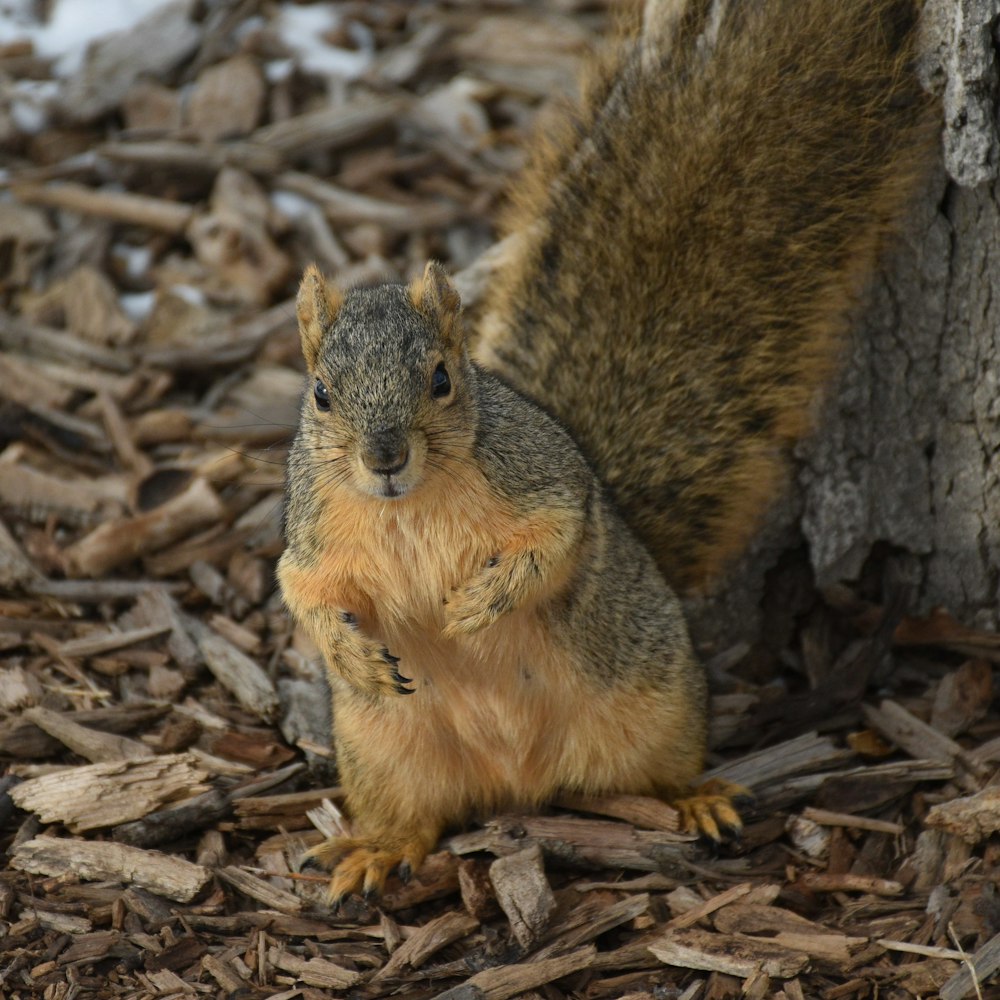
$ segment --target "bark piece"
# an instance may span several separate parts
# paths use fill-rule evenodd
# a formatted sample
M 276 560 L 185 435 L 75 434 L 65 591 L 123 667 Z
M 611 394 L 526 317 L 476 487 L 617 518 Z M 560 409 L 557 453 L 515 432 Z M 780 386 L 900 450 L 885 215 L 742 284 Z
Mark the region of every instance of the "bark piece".
M 34 675 L 26 672 L 21 666 L 13 666 L 0 669 L 0 711 L 9 712 L 35 703 L 41 699 L 43 692 L 40 684 Z M 3 751 L 3 742 L 0 738 L 0 751 Z
M 436 1000 L 504 1000 L 588 968 L 596 958 L 596 950 L 593 945 L 565 955 L 536 962 L 510 965 L 485 970 L 477 974 L 461 985 L 438 995 Z
M 98 576 L 147 553 L 158 550 L 204 526 L 218 522 L 224 517 L 225 511 L 218 496 L 205 479 L 195 477 L 183 491 L 151 511 L 129 518 L 107 521 L 64 551 L 67 564 L 76 575 Z
M 774 783 L 794 774 L 816 771 L 854 757 L 853 753 L 837 748 L 831 739 L 815 733 L 808 733 L 724 764 L 705 772 L 705 778 L 719 777 L 755 789 Z
M 162 625 L 153 625 L 125 631 L 111 630 L 92 633 L 86 636 L 61 643 L 58 648 L 59 655 L 68 658 L 86 658 L 149 640 L 164 634 L 168 629 Z
M 735 976 L 741 979 L 749 978 L 761 970 L 771 977 L 789 980 L 804 970 L 808 963 L 808 957 L 802 953 L 771 943 L 765 939 L 736 935 L 716 934 L 691 928 L 671 932 L 649 946 L 649 952 L 666 964 L 688 969 L 695 969 Z
M 71 182 L 47 185 L 18 182 L 14 188 L 17 199 L 27 204 L 35 204 L 98 217 L 111 221 L 144 227 L 179 236 L 185 231 L 195 212 L 191 206 L 145 195 L 93 189 Z
M 277 968 L 290 973 L 298 980 L 308 985 L 327 989 L 346 990 L 358 985 L 364 979 L 361 974 L 341 967 L 330 961 L 320 958 L 304 959 L 275 948 L 271 948 L 267 954 L 268 962 Z
M 202 956 L 201 964 L 205 971 L 210 974 L 228 995 L 247 987 L 247 983 L 230 964 L 210 954 Z
M 371 981 L 376 982 L 399 976 L 408 968 L 418 969 L 432 956 L 446 946 L 466 936 L 479 926 L 479 921 L 475 917 L 456 911 L 445 913 L 429 922 L 415 931 L 394 951 L 386 965 L 376 973 Z
M 44 214 L 38 210 L 14 203 L 0 203 L 0 287 L 16 288 L 27 285 L 41 263 L 48 247 L 54 238 L 54 234 Z
M 149 79 L 140 79 L 130 87 L 122 102 L 122 110 L 127 129 L 160 132 L 169 132 L 180 128 L 182 120 L 182 109 L 181 95 L 175 90 Z
M 336 225 L 350 225 L 362 223 L 374 223 L 396 231 L 403 232 L 446 226 L 455 220 L 458 212 L 455 206 L 425 202 L 398 203 L 357 193 L 305 174 L 286 172 L 276 179 L 277 188 L 299 194 L 318 203 L 330 221 Z
M 953 672 L 942 678 L 935 695 L 930 722 L 933 728 L 951 737 L 961 734 L 971 725 L 986 716 L 993 699 L 992 667 L 988 661 L 980 659 L 968 661 Z
M 459 862 L 458 871 L 459 887 L 462 901 L 469 914 L 481 922 L 488 920 L 497 915 L 498 906 L 489 875 L 489 865 L 475 859 L 463 859 Z
M 185 617 L 169 594 L 160 588 L 151 588 L 139 596 L 130 611 L 119 619 L 119 623 L 124 629 L 139 628 L 146 626 L 169 630 L 166 647 L 172 659 L 186 672 L 194 671 L 203 661 L 201 654 L 185 625 Z
M 942 77 L 945 81 L 943 95 L 945 128 L 944 133 L 945 164 L 950 174 L 959 185 L 973 187 L 996 178 L 1000 155 L 1000 137 L 997 126 L 995 100 L 998 74 L 995 47 L 992 43 L 992 32 L 997 11 L 991 0 L 966 0 L 960 3 L 932 0 L 925 15 L 920 65 L 921 77 L 927 89 L 940 93 Z
M 406 104 L 406 100 L 394 97 L 358 98 L 341 105 L 330 106 L 295 116 L 264 126 L 256 131 L 251 138 L 254 143 L 278 152 L 290 161 L 308 153 L 337 148 L 372 133 L 395 119 Z
M 747 896 L 754 886 L 750 883 L 740 883 L 687 910 L 683 913 L 673 918 L 666 926 L 671 929 L 676 929 L 694 926 L 698 921 L 720 909 L 730 905 Z
M 121 706 L 108 709 L 84 710 L 72 713 L 73 722 L 107 732 L 120 733 L 151 725 L 169 711 L 169 706 L 136 705 L 127 707 Z M 57 753 L 60 747 L 59 741 L 40 730 L 35 724 L 22 716 L 6 718 L 0 725 L 0 752 L 16 757 L 41 758 Z
M 941 987 L 940 1000 L 958 1000 L 975 995 L 980 996 L 977 984 L 982 982 L 995 973 L 1000 967 L 1000 933 L 992 938 L 967 959 L 967 964 Z
M 0 460 L 0 502 L 16 510 L 31 511 L 35 518 L 53 516 L 67 524 L 89 526 L 102 517 L 120 512 L 124 507 L 127 496 L 127 486 L 124 477 L 116 475 L 94 477 L 90 479 L 54 475 L 15 461 Z M 24 581 L 38 585 L 41 581 L 29 579 Z M 35 571 L 36 578 L 42 575 Z
M 37 580 L 41 575 L 24 553 L 5 525 L 0 518 L 0 588 L 9 591 L 16 590 L 28 583 Z
M 154 752 L 144 744 L 126 737 L 91 729 L 76 722 L 67 714 L 55 712 L 42 707 L 33 707 L 22 713 L 26 719 L 70 749 L 93 763 L 140 759 L 152 756 Z
M 873 831 L 899 836 L 905 832 L 905 828 L 902 824 L 861 816 L 856 816 L 807 806 L 802 813 L 803 817 L 821 825 Z
M 43 822 L 64 822 L 73 833 L 114 825 L 141 817 L 164 803 L 192 793 L 205 790 L 201 783 L 208 775 L 190 754 L 177 754 L 132 761 L 101 763 L 63 769 L 51 774 L 25 781 L 10 792 L 19 808 L 38 813 Z
M 991 785 L 971 796 L 953 799 L 933 806 L 925 818 L 926 825 L 958 836 L 970 844 L 978 843 L 1000 829 L 1000 787 Z
M 452 837 L 448 842 L 451 849 L 460 855 L 485 849 L 501 857 L 512 854 L 537 842 L 546 852 L 572 863 L 602 867 L 619 867 L 643 871 L 660 871 L 671 864 L 678 865 L 693 856 L 692 837 L 666 832 L 639 831 L 625 824 L 606 821 L 586 820 L 574 817 L 504 816 L 490 821 L 484 830 Z
M 267 221 L 247 208 L 257 198 L 266 198 L 248 174 L 228 168 L 217 176 L 210 212 L 193 216 L 186 230 L 186 236 L 194 248 L 197 258 L 212 274 L 211 288 L 230 298 L 253 305 L 263 306 L 270 302 L 274 292 L 284 285 L 291 272 L 291 260 L 275 243 L 268 230 Z M 238 185 L 242 188 L 243 205 L 233 204 L 237 192 L 224 196 L 226 189 Z
M 120 306 L 117 291 L 105 274 L 91 265 L 85 264 L 78 267 L 65 278 L 52 284 L 42 296 L 33 303 L 29 317 L 40 322 L 67 327 L 90 342 L 105 346 L 114 346 L 129 343 L 135 332 L 135 326 Z
M 382 901 L 383 908 L 391 912 L 403 910 L 423 902 L 448 896 L 458 891 L 458 859 L 448 851 L 442 851 L 429 856 L 408 883 L 386 893 Z
M 557 804 L 561 807 L 578 811 L 589 812 L 620 819 L 642 829 L 671 831 L 676 832 L 679 828 L 679 815 L 676 809 L 661 800 L 646 796 L 623 795 L 601 797 L 567 796 L 562 797 Z
M 107 842 L 89 842 L 43 837 L 21 844 L 14 851 L 11 862 L 15 868 L 35 874 L 58 876 L 71 872 L 89 881 L 115 881 L 134 885 L 178 902 L 189 902 L 210 879 L 210 871 L 173 856 Z
M 836 892 L 853 891 L 888 896 L 900 896 L 903 892 L 903 887 L 898 881 L 865 875 L 848 873 L 836 873 L 806 872 L 800 878 L 800 882 L 813 892 Z
M 190 125 L 202 140 L 209 142 L 246 135 L 257 126 L 262 113 L 265 96 L 265 85 L 256 61 L 245 55 L 238 55 L 202 70 L 187 101 L 187 115 Z
M 115 826 L 111 832 L 115 841 L 143 848 L 148 848 L 171 842 L 217 821 L 227 815 L 231 807 L 231 796 L 218 789 L 213 789 L 162 810 L 151 812 L 139 819 Z
M 219 682 L 229 690 L 243 707 L 262 719 L 272 719 L 276 713 L 279 703 L 276 689 L 270 678 L 256 662 L 223 637 L 206 628 L 198 636 L 198 646 L 206 663 Z
M 592 896 L 581 903 L 563 919 L 553 924 L 546 935 L 549 943 L 534 954 L 533 959 L 537 961 L 577 948 L 613 928 L 640 917 L 648 912 L 651 898 L 644 893 L 631 896 L 609 903 L 601 896 Z
M 300 912 L 304 903 L 299 897 L 264 880 L 240 868 L 230 866 L 217 871 L 220 877 L 246 895 L 262 903 L 268 908 L 291 914 Z
M 497 900 L 510 922 L 512 933 L 523 949 L 527 950 L 538 940 L 544 931 L 555 908 L 555 900 L 545 874 L 540 847 L 536 844 L 531 847 L 493 862 L 490 868 L 490 878 L 495 890 Z
M 914 757 L 931 759 L 959 765 L 958 781 L 967 789 L 976 790 L 988 774 L 988 770 L 976 761 L 956 742 L 915 716 L 898 703 L 885 699 L 877 709 L 872 706 L 863 706 L 866 721 L 887 739 L 899 746 Z
M 760 936 L 781 946 L 805 953 L 812 957 L 842 965 L 850 961 L 851 949 L 868 943 L 868 938 L 850 937 L 803 918 L 792 912 L 776 907 L 738 903 L 718 913 L 714 920 L 715 928 L 720 932 Z

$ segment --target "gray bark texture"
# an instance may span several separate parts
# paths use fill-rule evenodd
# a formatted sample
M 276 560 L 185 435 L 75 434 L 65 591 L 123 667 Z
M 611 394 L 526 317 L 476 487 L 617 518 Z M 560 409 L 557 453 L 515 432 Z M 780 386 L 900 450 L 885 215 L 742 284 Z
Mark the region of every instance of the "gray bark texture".
M 889 248 L 846 350 L 839 384 L 818 411 L 817 433 L 797 449 L 794 487 L 771 514 L 752 549 L 718 595 L 688 607 L 696 637 L 715 644 L 757 634 L 765 573 L 786 549 L 805 542 L 818 585 L 856 578 L 876 544 L 887 543 L 899 570 L 914 588 L 910 611 L 943 606 L 967 623 L 995 629 L 1000 623 L 1000 235 L 997 32 L 1000 28 L 1000 0 L 928 0 L 924 14 L 920 76 L 943 101 L 943 161 Z

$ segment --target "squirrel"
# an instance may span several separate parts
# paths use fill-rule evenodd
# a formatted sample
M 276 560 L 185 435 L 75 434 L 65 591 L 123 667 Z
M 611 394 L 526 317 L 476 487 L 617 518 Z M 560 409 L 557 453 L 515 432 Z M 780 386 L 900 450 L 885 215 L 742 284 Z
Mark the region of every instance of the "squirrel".
M 929 108 L 912 71 L 917 6 L 909 0 L 668 0 L 647 6 L 645 25 L 594 71 L 581 106 L 543 140 L 517 186 L 506 228 L 521 234 L 488 299 L 487 317 L 473 346 L 452 282 L 435 262 L 410 284 L 339 290 L 311 266 L 301 282 L 296 311 L 309 381 L 287 467 L 286 544 L 277 573 L 287 608 L 321 648 L 333 690 L 334 748 L 354 835 L 330 839 L 307 853 L 306 861 L 332 870 L 328 897 L 335 905 L 353 891 L 377 896 L 393 869 L 408 878 L 448 827 L 501 808 L 536 808 L 566 793 L 657 795 L 678 807 L 683 826 L 717 841 L 740 831 L 738 786 L 696 783 L 705 763 L 707 684 L 687 634 L 678 594 L 706 583 L 742 545 L 780 482 L 786 446 L 808 430 L 811 401 L 830 375 L 849 311 L 872 268 L 878 244 L 922 176 L 932 149 Z

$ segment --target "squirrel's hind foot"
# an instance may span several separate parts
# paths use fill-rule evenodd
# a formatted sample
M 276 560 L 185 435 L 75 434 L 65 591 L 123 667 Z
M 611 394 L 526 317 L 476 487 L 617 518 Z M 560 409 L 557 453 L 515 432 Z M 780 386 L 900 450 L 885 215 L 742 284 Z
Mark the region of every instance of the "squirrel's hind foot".
M 751 807 L 755 800 L 754 793 L 744 786 L 721 779 L 710 779 L 691 791 L 689 795 L 673 799 L 671 803 L 679 812 L 681 829 L 690 833 L 696 833 L 714 846 L 737 841 L 741 836 L 743 824 L 739 809 Z
M 417 870 L 428 852 L 425 841 L 418 837 L 389 843 L 373 838 L 334 837 L 307 851 L 300 863 L 300 868 L 319 867 L 330 871 L 331 875 L 327 896 L 328 905 L 335 911 L 351 893 L 358 893 L 369 903 L 381 898 L 388 877 L 395 869 L 403 882 L 408 881 L 413 872 Z

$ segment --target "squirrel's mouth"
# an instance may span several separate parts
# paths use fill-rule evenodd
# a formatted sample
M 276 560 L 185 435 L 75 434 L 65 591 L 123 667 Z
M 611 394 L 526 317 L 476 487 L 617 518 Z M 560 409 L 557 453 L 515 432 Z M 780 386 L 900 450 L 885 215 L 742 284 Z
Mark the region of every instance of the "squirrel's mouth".
M 380 482 L 377 484 L 378 488 L 378 495 L 390 499 L 397 499 L 403 496 L 407 492 L 407 488 L 404 484 L 400 483 L 396 477 L 390 476 L 380 477 Z

